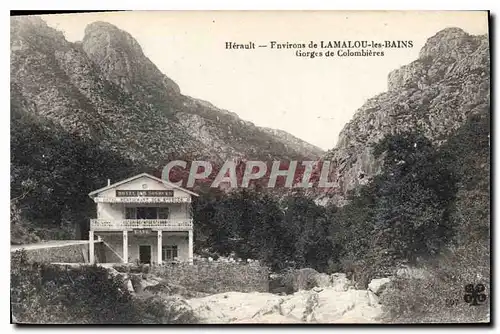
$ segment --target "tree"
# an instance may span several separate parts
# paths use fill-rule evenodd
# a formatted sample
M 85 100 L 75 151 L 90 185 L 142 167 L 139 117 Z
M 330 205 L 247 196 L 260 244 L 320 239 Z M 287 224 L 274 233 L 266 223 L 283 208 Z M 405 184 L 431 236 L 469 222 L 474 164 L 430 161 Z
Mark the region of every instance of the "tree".
M 431 256 L 437 253 L 440 249 L 452 236 L 452 223 L 450 217 L 451 205 L 456 193 L 456 179 L 442 158 L 429 140 L 420 134 L 412 133 L 405 133 L 387 137 L 375 146 L 374 153 L 377 158 L 384 154 L 383 174 L 379 176 L 377 181 L 380 185 L 378 198 L 374 214 L 375 229 L 374 234 L 373 252 L 383 258 L 386 265 L 391 266 L 397 261 L 406 260 L 413 262 L 420 256 Z

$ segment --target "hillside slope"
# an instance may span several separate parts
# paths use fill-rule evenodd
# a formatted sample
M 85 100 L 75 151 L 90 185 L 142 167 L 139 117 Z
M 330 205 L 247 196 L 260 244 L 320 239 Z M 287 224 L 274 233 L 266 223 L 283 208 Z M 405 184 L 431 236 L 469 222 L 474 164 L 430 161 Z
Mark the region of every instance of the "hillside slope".
M 37 17 L 13 17 L 11 21 L 11 84 L 16 85 L 20 95 L 30 104 L 37 115 L 61 125 L 66 131 L 90 138 L 101 148 L 117 152 L 132 160 L 155 164 L 160 164 L 174 156 L 188 156 L 219 161 L 236 157 L 269 159 L 316 158 L 321 151 L 305 152 L 300 142 L 288 144 L 281 139 L 249 122 L 242 120 L 235 114 L 221 110 L 208 103 L 182 95 L 178 86 L 166 76 L 146 57 L 137 41 L 129 34 L 108 23 L 96 22 L 86 27 L 83 42 L 71 43 L 66 41 L 62 33 L 47 26 L 43 20 Z

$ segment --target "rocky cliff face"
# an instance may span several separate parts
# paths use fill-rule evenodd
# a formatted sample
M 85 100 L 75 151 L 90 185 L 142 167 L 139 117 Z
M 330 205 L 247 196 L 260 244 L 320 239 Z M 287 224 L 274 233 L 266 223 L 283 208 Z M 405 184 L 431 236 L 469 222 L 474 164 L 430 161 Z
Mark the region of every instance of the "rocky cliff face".
M 280 141 L 285 145 L 291 145 L 302 154 L 306 156 L 312 153 L 316 155 L 320 156 L 324 153 L 322 149 L 316 146 L 302 140 L 296 137 L 285 131 L 277 129 L 267 128 L 261 128 L 267 133 L 268 133 L 276 138 Z
M 366 182 L 380 170 L 381 162 L 373 158 L 371 145 L 377 142 L 386 135 L 409 131 L 420 131 L 439 146 L 465 122 L 468 116 L 476 114 L 489 107 L 490 91 L 490 70 L 489 45 L 487 36 L 472 36 L 457 28 L 447 28 L 428 39 L 421 51 L 417 60 L 390 73 L 388 77 L 388 91 L 369 99 L 355 114 L 353 118 L 340 133 L 337 146 L 324 156 L 324 160 L 331 160 L 336 167 L 336 181 L 340 190 L 340 199 L 350 190 Z
M 129 34 L 108 23 L 96 22 L 87 26 L 83 42 L 71 43 L 66 41 L 62 33 L 47 26 L 43 20 L 37 17 L 13 17 L 11 21 L 11 87 L 30 109 L 22 109 L 29 113 L 34 111 L 36 117 L 61 125 L 66 131 L 91 140 L 100 148 L 117 153 L 130 160 L 157 166 L 174 157 L 183 158 L 210 159 L 216 161 L 242 157 L 256 159 L 285 159 L 316 158 L 322 150 L 303 150 L 308 144 L 297 140 L 292 143 L 286 143 L 278 136 L 240 119 L 236 114 L 221 110 L 208 103 L 183 95 L 178 85 L 165 75 L 146 57 L 137 41 Z
M 180 88 L 170 79 L 162 73 L 144 54 L 141 47 L 131 35 L 106 22 L 94 22 L 86 27 L 82 44 L 82 48 L 91 60 L 101 71 L 106 79 L 118 86 L 126 92 L 131 93 L 138 94 L 143 98 L 150 100 L 155 96 L 159 99 L 166 98 L 173 100 L 180 95 Z

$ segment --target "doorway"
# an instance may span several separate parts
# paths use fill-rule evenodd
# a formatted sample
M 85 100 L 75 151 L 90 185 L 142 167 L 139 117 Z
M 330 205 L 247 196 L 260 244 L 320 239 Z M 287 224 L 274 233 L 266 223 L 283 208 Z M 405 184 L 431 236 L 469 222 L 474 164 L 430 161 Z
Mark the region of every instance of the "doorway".
M 139 248 L 139 262 L 141 263 L 150 264 L 151 262 L 151 246 L 149 245 L 140 245 Z

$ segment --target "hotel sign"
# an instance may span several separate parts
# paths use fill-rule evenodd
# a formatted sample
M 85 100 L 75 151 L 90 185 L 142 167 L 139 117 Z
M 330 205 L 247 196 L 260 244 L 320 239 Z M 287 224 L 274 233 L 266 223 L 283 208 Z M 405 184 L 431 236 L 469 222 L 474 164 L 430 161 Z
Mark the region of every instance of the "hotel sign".
M 173 197 L 174 195 L 174 191 L 172 190 L 116 190 L 116 197 Z
M 95 197 L 93 202 L 100 203 L 98 202 L 105 203 L 191 203 L 191 197 Z

